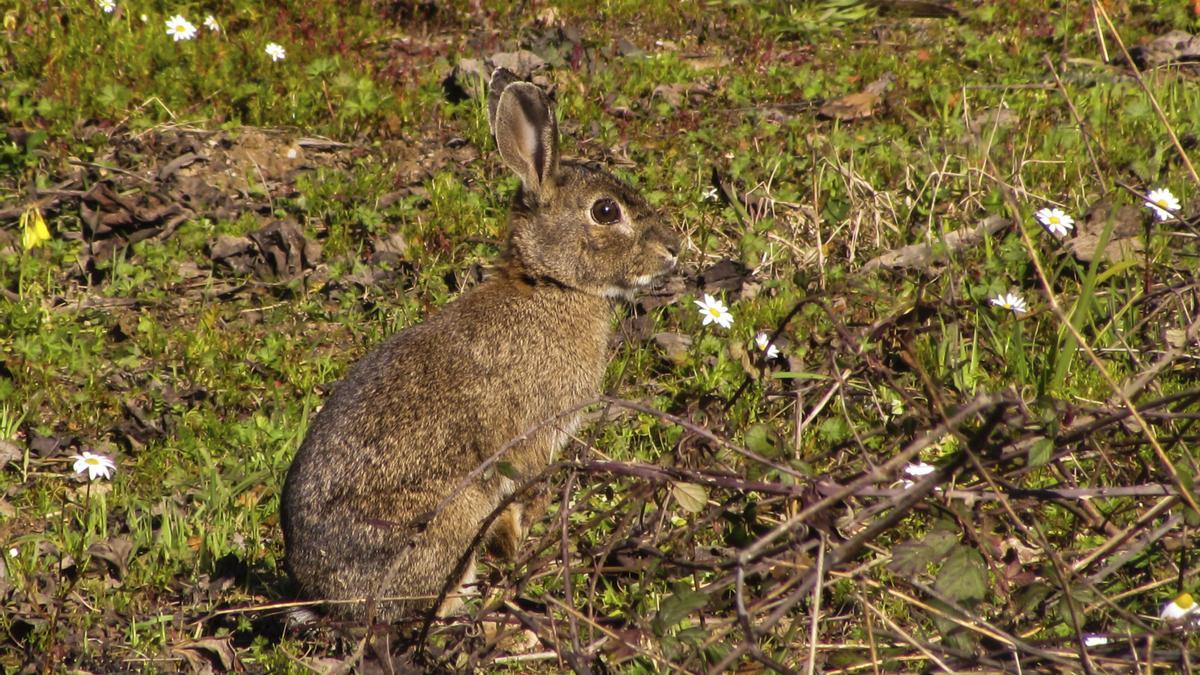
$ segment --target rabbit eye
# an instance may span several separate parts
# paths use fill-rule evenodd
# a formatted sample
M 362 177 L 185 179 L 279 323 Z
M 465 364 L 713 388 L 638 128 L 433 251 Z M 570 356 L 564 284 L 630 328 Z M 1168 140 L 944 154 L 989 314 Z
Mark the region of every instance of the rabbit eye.
M 621 217 L 621 211 L 619 206 L 612 198 L 602 198 L 595 201 L 591 208 L 591 216 L 595 222 L 606 225 L 616 223 Z

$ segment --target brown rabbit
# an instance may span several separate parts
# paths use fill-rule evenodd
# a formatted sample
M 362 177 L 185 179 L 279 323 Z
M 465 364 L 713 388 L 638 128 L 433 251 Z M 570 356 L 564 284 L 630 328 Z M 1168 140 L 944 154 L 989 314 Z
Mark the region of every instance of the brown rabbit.
M 494 470 L 467 476 L 520 434 L 539 428 L 499 457 L 523 477 L 532 477 L 548 465 L 573 432 L 579 420 L 578 407 L 597 396 L 607 361 L 614 298 L 625 297 L 675 267 L 678 242 L 636 190 L 592 164 L 559 159 L 557 125 L 544 92 L 501 69 L 492 77 L 488 116 L 503 161 L 522 181 L 512 206 L 507 247 L 493 275 L 421 323 L 394 335 L 355 365 L 315 418 L 289 470 L 283 490 L 281 509 L 287 568 L 306 598 L 326 600 L 376 600 L 376 616 L 388 622 L 428 611 L 485 520 L 518 485 Z M 513 554 L 531 517 L 515 507 L 498 519 L 488 535 L 492 544 Z M 364 618 L 365 602 L 332 603 L 330 610 L 339 617 Z M 453 612 L 462 602 L 452 595 L 437 610 L 442 615 Z M 474 582 L 473 558 L 458 586 Z M 422 530 L 411 525 L 434 512 Z

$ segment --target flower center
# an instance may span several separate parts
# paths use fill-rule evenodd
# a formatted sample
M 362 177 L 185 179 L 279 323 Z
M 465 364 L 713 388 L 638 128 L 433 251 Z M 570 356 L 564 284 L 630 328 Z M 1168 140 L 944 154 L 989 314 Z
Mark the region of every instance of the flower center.
M 99 466 L 100 464 L 99 459 L 92 457 L 83 459 L 85 463 L 92 466 Z

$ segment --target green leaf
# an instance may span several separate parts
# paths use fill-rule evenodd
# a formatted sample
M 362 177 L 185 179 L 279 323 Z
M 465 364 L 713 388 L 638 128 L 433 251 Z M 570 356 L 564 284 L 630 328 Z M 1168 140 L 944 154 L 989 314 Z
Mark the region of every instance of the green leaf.
M 496 463 L 495 467 L 497 473 L 504 477 L 514 480 L 518 480 L 520 475 L 516 468 L 511 463 L 502 461 Z
M 748 449 L 764 457 L 773 458 L 780 456 L 784 448 L 784 444 L 778 434 L 765 424 L 755 424 L 750 427 L 745 434 L 744 439 L 745 444 Z
M 926 572 L 929 565 L 939 562 L 945 559 L 948 552 L 957 545 L 958 539 L 954 534 L 943 531 L 932 531 L 920 539 L 901 543 L 894 547 L 892 553 L 892 560 L 888 565 L 888 569 L 898 574 L 907 576 Z
M 658 613 L 652 621 L 652 630 L 659 636 L 665 635 L 670 629 L 680 623 L 692 612 L 705 607 L 708 601 L 708 594 L 694 590 L 682 585 L 677 585 L 673 594 L 662 601 Z
M 707 490 L 702 486 L 698 484 L 674 482 L 672 485 L 672 494 L 676 500 L 684 510 L 693 513 L 698 513 L 704 510 L 707 503 Z
M 934 584 L 935 590 L 952 600 L 962 602 L 982 600 L 986 596 L 988 574 L 984 560 L 979 552 L 967 546 L 959 545 L 953 549 L 938 574 Z
M 901 543 L 893 547 L 892 554 L 892 559 L 887 566 L 890 571 L 905 576 L 911 576 L 923 572 L 932 561 L 931 548 L 919 541 L 911 541 Z
M 1049 438 L 1041 438 L 1031 446 L 1028 455 L 1028 465 L 1032 467 L 1044 465 L 1051 459 L 1055 445 L 1053 439 Z

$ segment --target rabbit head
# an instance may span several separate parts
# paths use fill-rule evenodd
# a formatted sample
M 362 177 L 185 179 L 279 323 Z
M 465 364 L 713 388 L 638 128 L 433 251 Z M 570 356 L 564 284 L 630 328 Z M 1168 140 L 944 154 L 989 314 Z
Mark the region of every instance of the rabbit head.
M 544 92 L 534 84 L 517 81 L 508 70 L 498 69 L 492 79 L 489 106 L 489 119 L 502 160 L 522 181 L 510 212 L 510 231 L 505 263 L 512 272 L 603 297 L 627 297 L 675 267 L 679 242 L 636 190 L 594 163 L 559 159 L 557 123 Z

